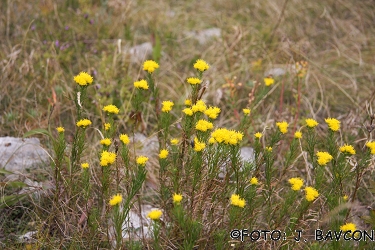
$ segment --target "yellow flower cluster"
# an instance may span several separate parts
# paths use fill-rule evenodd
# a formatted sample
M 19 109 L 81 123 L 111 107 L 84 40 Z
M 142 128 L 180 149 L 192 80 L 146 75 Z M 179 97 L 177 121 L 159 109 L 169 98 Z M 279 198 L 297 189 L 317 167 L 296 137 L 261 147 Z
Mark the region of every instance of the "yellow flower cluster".
M 199 139 L 195 137 L 194 140 L 194 150 L 197 152 L 199 152 L 203 150 L 206 146 L 207 145 L 203 142 L 201 142 L 198 140 Z
M 262 137 L 262 133 L 258 132 L 253 135 L 258 139 L 260 139 Z
M 314 201 L 319 195 L 318 191 L 314 188 L 309 186 L 307 187 L 305 187 L 305 196 L 307 201 Z
M 145 80 L 141 80 L 139 81 L 135 81 L 134 83 L 134 87 L 140 89 L 148 90 L 149 87 L 147 81 Z
M 165 159 L 168 155 L 168 150 L 164 149 L 162 149 L 159 154 L 159 158 L 161 159 Z
M 104 126 L 105 131 L 109 130 L 111 127 L 110 123 L 105 123 Z
M 347 153 L 352 155 L 356 154 L 356 152 L 353 146 L 351 145 L 349 145 L 345 144 L 345 145 L 339 148 L 339 150 L 343 153 Z
M 195 128 L 197 130 L 204 132 L 213 128 L 213 124 L 212 123 L 205 120 L 202 120 L 202 119 L 198 121 Z
M 208 141 L 210 143 L 208 144 L 212 144 L 216 143 L 216 140 L 212 137 L 210 137 Z
M 122 196 L 121 194 L 117 194 L 113 196 L 112 197 L 109 202 L 110 205 L 113 206 L 120 204 L 122 201 Z
M 229 130 L 225 128 L 219 128 L 212 132 L 211 136 L 219 143 L 223 143 L 233 145 L 235 145 L 242 141 L 243 135 L 241 132 L 238 132 L 234 130 Z
M 272 147 L 267 147 L 265 148 L 268 152 L 272 152 Z
M 108 166 L 114 163 L 116 159 L 116 154 L 112 152 L 104 151 L 101 153 L 100 164 L 100 165 L 104 167 L 104 166 Z
M 82 163 L 81 166 L 82 169 L 86 169 L 89 168 L 89 164 L 87 163 Z
M 291 189 L 292 187 L 292 190 L 299 191 L 302 187 L 304 183 L 304 180 L 298 177 L 294 178 L 291 178 L 287 181 L 292 185 Z
M 137 156 L 136 163 L 139 165 L 144 166 L 147 162 L 149 158 L 144 156 L 139 156 L 138 158 Z
M 202 113 L 206 111 L 207 108 L 205 102 L 201 100 L 199 100 L 196 102 L 197 103 L 193 105 L 191 109 L 194 113 L 198 112 L 202 112 Z
M 251 111 L 250 109 L 246 108 L 245 109 L 244 107 L 243 112 L 245 115 L 249 115 Z
M 186 99 L 184 103 L 186 106 L 191 106 L 192 104 L 192 103 L 191 99 Z
M 176 194 L 173 194 L 173 203 L 177 204 L 181 204 L 180 203 L 183 197 L 181 194 L 174 193 Z
M 204 112 L 208 117 L 212 119 L 216 119 L 218 115 L 221 111 L 221 109 L 217 107 L 209 107 L 209 108 L 204 111 Z
M 92 84 L 93 80 L 93 77 L 87 73 L 85 72 L 81 72 L 76 76 L 74 77 L 74 81 L 81 86 L 86 86 Z
M 264 77 L 264 82 L 266 86 L 268 86 L 273 85 L 275 81 L 274 80 L 274 79 L 270 77 L 266 77 L 265 79 Z
M 353 223 L 347 223 L 345 224 L 341 226 L 340 225 L 340 230 L 342 230 L 344 232 L 351 231 L 351 233 L 352 233 L 357 230 L 356 227 L 357 226 Z M 355 235 L 359 233 L 358 232 L 356 233 L 355 234 Z
M 371 151 L 371 154 L 375 154 L 375 141 L 369 141 L 371 142 L 367 142 L 366 145 Z
M 166 112 L 167 113 L 172 110 L 172 108 L 174 105 L 175 104 L 171 101 L 163 101 L 162 104 L 162 112 Z
M 209 65 L 203 60 L 202 59 L 198 59 L 194 65 L 194 68 L 202 72 L 204 72 L 204 71 L 209 69 Z
M 295 67 L 297 75 L 299 78 L 303 78 L 306 75 L 308 67 L 308 62 L 304 61 L 299 61 L 301 62 L 296 62 Z
M 187 82 L 192 85 L 200 84 L 201 82 L 202 81 L 198 78 L 194 77 L 189 77 L 191 78 L 187 78 Z
M 119 138 L 120 139 L 122 143 L 126 145 L 130 143 L 130 142 L 129 138 L 127 134 L 121 134 Z
M 325 120 L 325 121 L 328 125 L 330 129 L 330 130 L 334 131 L 338 131 L 340 128 L 340 121 L 336 120 L 338 119 L 332 118 L 328 118 L 326 119 Z
M 148 60 L 144 62 L 143 66 L 143 70 L 147 71 L 149 73 L 153 73 L 158 67 L 159 69 L 159 64 L 152 60 Z
M 160 210 L 153 210 L 149 212 L 147 216 L 149 218 L 153 220 L 159 220 L 162 215 L 162 211 Z
M 306 119 L 305 120 L 306 124 L 309 128 L 313 128 L 317 126 L 318 124 L 319 123 L 315 120 L 310 118 Z
M 193 114 L 193 112 L 191 108 L 186 108 L 181 111 L 184 113 L 188 116 L 192 116 Z
M 322 152 L 318 151 L 316 154 L 318 158 L 317 160 L 319 165 L 322 166 L 326 165 L 329 162 L 334 158 L 327 152 Z
M 288 129 L 288 125 L 289 126 L 287 122 L 285 121 L 281 122 L 277 122 L 276 124 L 278 127 L 280 132 L 283 134 L 287 133 Z
M 108 105 L 103 108 L 103 111 L 107 111 L 105 112 L 113 114 L 117 114 L 119 113 L 119 109 L 114 105 L 110 104 L 112 105 Z
M 180 141 L 176 138 L 174 138 L 170 140 L 171 144 L 173 145 L 177 145 L 179 142 Z
M 102 145 L 109 146 L 111 143 L 111 139 L 107 138 L 103 138 L 105 139 L 100 140 L 100 144 Z
M 250 180 L 250 184 L 253 185 L 258 185 L 259 183 L 257 178 L 256 177 L 252 177 Z
M 231 199 L 231 204 L 235 206 L 237 206 L 241 208 L 244 208 L 246 204 L 246 201 L 244 199 L 240 198 L 240 196 L 236 194 L 232 194 Z
M 57 133 L 64 133 L 65 130 L 64 127 L 58 127 L 55 129 L 59 132 Z
M 294 138 L 299 139 L 303 138 L 302 137 L 302 132 L 298 131 L 296 131 L 294 135 Z
M 86 128 L 88 126 L 92 124 L 90 120 L 86 119 L 82 119 L 80 120 L 75 124 L 79 127 Z

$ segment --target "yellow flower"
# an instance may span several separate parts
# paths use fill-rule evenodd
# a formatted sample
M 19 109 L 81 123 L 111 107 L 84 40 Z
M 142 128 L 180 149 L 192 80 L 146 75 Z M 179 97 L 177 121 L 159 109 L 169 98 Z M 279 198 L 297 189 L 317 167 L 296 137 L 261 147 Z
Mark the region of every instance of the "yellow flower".
M 108 105 L 104 107 L 103 110 L 103 111 L 107 111 L 105 112 L 113 114 L 117 114 L 119 113 L 119 109 L 114 105 Z
M 252 177 L 250 180 L 250 184 L 253 185 L 258 185 L 259 183 L 257 178 L 256 177 Z
M 371 142 L 367 142 L 366 145 L 371 151 L 371 154 L 375 154 L 375 142 L 373 141 L 369 141 Z
M 181 111 L 183 112 L 188 116 L 192 116 L 193 114 L 193 112 L 191 108 L 186 108 Z
M 105 139 L 100 140 L 100 144 L 102 145 L 109 146 L 111 143 L 111 139 L 107 138 L 103 138 Z
M 296 131 L 294 135 L 294 138 L 299 139 L 303 138 L 302 137 L 302 132 L 298 131 Z
M 159 220 L 162 215 L 162 211 L 160 210 L 153 210 L 149 212 L 147 216 L 149 218 L 153 220 Z
M 306 124 L 309 128 L 313 128 L 317 126 L 318 124 L 319 123 L 315 120 L 310 118 L 309 119 L 305 119 Z
M 351 233 L 352 233 L 357 230 L 356 227 L 357 226 L 353 223 L 347 223 L 345 224 L 341 226 L 340 225 L 340 230 L 344 232 L 351 231 Z M 356 235 L 360 233 L 357 232 L 356 231 L 355 236 L 358 236 Z
M 55 129 L 59 132 L 57 133 L 64 133 L 65 130 L 64 127 L 58 127 Z
M 240 198 L 240 196 L 236 194 L 232 194 L 231 199 L 231 204 L 235 206 L 237 206 L 241 208 L 244 208 L 246 204 L 246 201 L 244 199 Z
M 122 196 L 121 194 L 117 194 L 113 196 L 112 197 L 109 202 L 110 205 L 113 206 L 120 204 L 122 201 Z
M 267 147 L 265 148 L 268 152 L 272 152 L 272 147 Z
M 136 163 L 139 165 L 144 166 L 148 160 L 150 158 L 143 156 L 139 156 L 138 158 L 137 156 Z
M 147 81 L 145 80 L 141 80 L 139 81 L 135 81 L 134 83 L 134 87 L 138 88 L 139 89 L 140 89 L 148 90 L 149 87 Z
M 75 124 L 79 127 L 86 128 L 88 126 L 92 124 L 90 120 L 86 119 L 82 119 L 80 120 Z
M 354 155 L 356 152 L 353 146 L 345 144 L 345 145 L 339 148 L 340 151 L 344 153 L 348 153 L 349 154 Z
M 187 78 L 187 82 L 192 85 L 200 84 L 201 82 L 202 81 L 198 78 L 194 77 L 189 77 L 191 78 Z
M 199 100 L 196 102 L 197 103 L 193 105 L 192 108 L 191 108 L 194 113 L 197 112 L 205 112 L 207 107 L 206 108 L 206 104 L 203 102 L 205 101 Z
M 251 111 L 250 109 L 246 108 L 245 109 L 244 107 L 243 112 L 245 115 L 249 115 Z
M 164 149 L 162 149 L 159 154 L 159 158 L 161 159 L 165 159 L 168 155 L 168 150 Z
M 144 62 L 143 66 L 143 70 L 148 71 L 148 73 L 152 73 L 156 70 L 155 69 L 159 68 L 159 64 L 152 60 L 148 60 Z
M 287 133 L 288 126 L 289 126 L 287 122 L 285 121 L 281 122 L 277 122 L 276 124 L 278 127 L 280 132 L 283 134 Z
M 199 142 L 199 141 L 195 136 L 194 141 L 194 150 L 197 152 L 199 152 L 203 150 L 206 146 L 204 142 Z
M 76 76 L 74 77 L 74 81 L 81 86 L 86 86 L 92 84 L 93 80 L 93 77 L 87 73 L 85 72 L 81 72 Z
M 173 201 L 174 203 L 179 204 L 181 201 L 183 197 L 181 194 L 179 194 L 175 193 L 174 195 L 173 193 Z
M 240 132 L 232 130 L 229 130 L 225 128 L 219 128 L 212 132 L 211 136 L 219 143 L 223 143 L 233 145 L 239 144 L 243 137 L 243 134 Z
M 209 69 L 210 66 L 203 60 L 202 59 L 198 59 L 194 65 L 194 68 L 202 72 L 204 72 L 204 71 Z
M 105 123 L 104 125 L 105 131 L 109 130 L 111 127 L 110 123 Z
M 208 117 L 212 119 L 216 119 L 218 115 L 221 111 L 221 109 L 217 107 L 209 107 L 209 108 L 204 111 L 204 112 Z
M 86 169 L 89 168 L 89 164 L 87 163 L 82 163 L 81 166 L 82 169 Z
M 184 103 L 186 106 L 191 106 L 192 104 L 192 103 L 191 99 L 186 99 Z
M 342 197 L 344 201 L 347 201 L 348 200 L 348 196 L 346 195 L 345 195 Z
M 174 139 L 171 139 L 171 144 L 173 145 L 177 145 L 179 142 L 180 141 L 176 138 L 172 138 Z
M 265 79 L 264 77 L 264 82 L 266 86 L 269 86 L 274 84 L 274 82 L 275 82 L 273 78 L 267 77 Z
M 174 104 L 172 101 L 163 101 L 162 104 L 163 108 L 162 106 L 162 112 L 166 112 L 167 113 L 172 110 L 172 108 Z
M 327 152 L 322 152 L 318 151 L 316 154 L 318 158 L 318 160 L 317 160 L 319 165 L 322 166 L 326 165 L 329 162 L 334 158 Z
M 260 139 L 262 137 L 262 133 L 258 132 L 253 135 L 258 139 Z
M 307 187 L 305 187 L 305 192 L 306 200 L 309 201 L 314 201 L 319 195 L 318 191 L 314 188 L 309 186 Z
M 291 178 L 287 181 L 292 185 L 291 189 L 292 187 L 292 190 L 298 191 L 302 188 L 304 181 L 303 179 L 296 177 L 298 178 Z
M 127 134 L 121 134 L 119 138 L 123 144 L 124 143 L 126 145 L 130 143 L 130 142 L 129 138 Z
M 325 121 L 328 125 L 331 130 L 334 131 L 338 131 L 340 128 L 340 121 L 336 120 L 338 119 L 332 118 L 329 118 L 325 119 Z
M 212 144 L 216 143 L 216 140 L 212 137 L 210 137 L 208 141 L 210 143 L 208 144 Z
M 208 130 L 213 128 L 213 124 L 212 123 L 205 120 L 202 120 L 202 119 L 198 121 L 196 125 L 195 129 L 200 131 L 205 132 Z
M 101 153 L 100 161 L 100 165 L 104 167 L 104 166 L 108 166 L 114 163 L 116 159 L 116 154 L 112 152 L 111 152 L 106 151 L 106 150 Z

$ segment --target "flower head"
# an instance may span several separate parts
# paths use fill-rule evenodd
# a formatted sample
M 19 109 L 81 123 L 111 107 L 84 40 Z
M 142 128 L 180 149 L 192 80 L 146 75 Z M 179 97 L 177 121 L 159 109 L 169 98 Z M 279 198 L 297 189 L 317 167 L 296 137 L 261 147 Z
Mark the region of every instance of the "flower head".
M 114 105 L 108 105 L 104 107 L 103 110 L 104 111 L 105 111 L 110 114 L 117 114 L 119 113 L 119 109 Z
M 177 145 L 179 142 L 180 141 L 176 138 L 174 138 L 170 140 L 171 144 L 173 145 Z
M 299 139 L 303 138 L 302 137 L 302 132 L 298 131 L 296 131 L 294 135 L 294 138 Z
M 80 120 L 75 124 L 79 127 L 86 128 L 88 126 L 92 124 L 90 120 L 86 119 L 82 119 Z
M 309 201 L 314 201 L 319 195 L 318 191 L 314 188 L 309 186 L 307 187 L 305 187 L 305 192 L 306 200 Z
M 148 60 L 144 62 L 143 66 L 143 70 L 148 71 L 148 73 L 152 73 L 156 70 L 155 69 L 159 68 L 159 64 L 152 60 Z
M 292 187 L 292 190 L 298 191 L 302 188 L 304 181 L 303 179 L 296 177 L 298 178 L 291 178 L 287 181 L 292 185 L 291 189 Z
M 147 162 L 149 158 L 144 156 L 139 156 L 138 158 L 137 156 L 136 163 L 139 165 L 144 166 Z
M 213 128 L 213 124 L 212 123 L 202 119 L 198 121 L 195 128 L 197 130 L 204 132 Z
M 181 194 L 174 193 L 176 194 L 173 194 L 173 203 L 177 204 L 181 204 L 180 203 L 183 197 Z
M 76 76 L 74 77 L 74 81 L 81 86 L 86 86 L 92 84 L 93 80 L 93 77 L 87 73 L 85 72 L 81 72 Z
M 121 134 L 119 138 L 120 139 L 122 143 L 126 145 L 130 143 L 130 142 L 129 138 L 127 134 Z
M 208 141 L 209 144 L 213 144 L 217 142 L 216 141 L 213 137 L 210 137 Z
M 245 109 L 244 107 L 243 112 L 245 115 L 249 115 L 251 111 L 250 109 L 246 108 Z
M 264 82 L 266 86 L 268 86 L 273 85 L 275 81 L 274 80 L 274 79 L 270 77 L 266 77 L 265 79 L 264 77 Z
M 64 127 L 58 127 L 55 129 L 59 132 L 57 133 L 64 133 L 65 130 Z
M 262 133 L 258 132 L 253 135 L 258 139 L 260 139 L 262 137 Z
M 172 108 L 174 104 L 172 101 L 163 101 L 162 104 L 163 108 L 162 106 L 162 112 L 166 112 L 167 113 L 172 110 Z
M 375 141 L 370 141 L 366 143 L 366 146 L 371 150 L 371 154 L 375 154 Z
M 199 100 L 191 107 L 191 108 L 194 113 L 197 112 L 205 112 L 207 108 L 205 103 L 203 102 L 205 101 Z
M 336 120 L 338 119 L 332 118 L 328 118 L 326 119 L 325 120 L 325 121 L 328 125 L 330 129 L 330 130 L 334 131 L 338 131 L 340 128 L 340 121 Z
M 280 132 L 283 134 L 287 133 L 288 126 L 289 126 L 287 122 L 285 121 L 281 122 L 277 122 L 276 124 L 278 127 Z
M 252 177 L 250 180 L 250 184 L 253 185 L 258 185 L 259 183 L 257 178 L 256 177 Z
M 272 152 L 272 147 L 267 147 L 265 148 L 268 152 Z
M 347 201 L 348 200 L 348 196 L 346 195 L 345 195 L 342 197 L 344 201 Z
M 322 166 L 326 165 L 329 162 L 334 158 L 327 152 L 322 152 L 318 151 L 316 154 L 318 158 L 318 160 L 317 160 L 319 165 Z
M 340 225 L 340 230 L 342 230 L 344 232 L 351 231 L 351 233 L 352 233 L 357 230 L 356 227 L 357 226 L 353 223 L 347 223 L 345 224 L 341 226 Z M 357 231 L 356 235 L 358 233 Z
M 203 150 L 206 146 L 207 145 L 203 142 L 200 142 L 195 136 L 194 141 L 194 150 L 197 152 L 199 152 Z
M 191 78 L 187 78 L 187 82 L 192 85 L 200 84 L 202 82 L 199 78 L 193 77 L 189 77 Z
M 162 211 L 160 210 L 153 210 L 149 212 L 147 216 L 149 218 L 153 220 L 159 220 L 162 215 Z
M 229 130 L 225 128 L 219 128 L 212 132 L 211 136 L 219 143 L 223 143 L 231 145 L 236 145 L 240 143 L 240 141 L 242 141 L 243 136 L 242 132 L 237 131 L 233 130 Z
M 89 168 L 89 163 L 85 162 L 86 163 L 81 163 L 81 167 L 82 169 L 86 169 Z
M 122 196 L 121 194 L 117 194 L 113 196 L 112 197 L 109 202 L 109 203 L 111 206 L 115 206 L 121 203 L 122 201 Z
M 203 60 L 202 59 L 198 59 L 194 65 L 194 68 L 202 72 L 204 72 L 204 71 L 209 69 L 210 66 Z
M 349 154 L 354 155 L 356 152 L 353 146 L 351 145 L 349 145 L 345 144 L 345 145 L 339 148 L 339 150 L 343 153 L 345 153 Z
M 159 158 L 161 159 L 165 159 L 168 155 L 168 150 L 164 149 L 162 149 L 159 154 Z
M 192 116 L 193 114 L 193 112 L 191 108 L 186 108 L 181 111 L 184 113 L 188 116 Z
M 244 208 L 246 204 L 246 201 L 242 198 L 240 198 L 240 196 L 236 194 L 232 194 L 231 199 L 231 204 L 235 206 L 237 206 L 241 208 Z
M 148 90 L 149 87 L 147 81 L 145 80 L 141 80 L 139 81 L 135 81 L 134 83 L 134 87 L 140 89 Z
M 116 159 L 116 154 L 112 152 L 109 152 L 105 150 L 101 154 L 100 161 L 100 165 L 104 167 L 107 166 L 108 166 L 114 163 Z
M 186 99 L 184 102 L 185 105 L 187 106 L 191 106 L 192 104 L 192 103 L 191 99 Z
M 217 107 L 209 107 L 209 108 L 204 111 L 204 112 L 208 117 L 212 119 L 216 119 L 218 115 L 221 111 L 221 109 Z
M 310 118 L 306 119 L 305 120 L 306 124 L 309 128 L 313 128 L 317 126 L 318 124 L 319 123 L 315 120 Z
M 109 130 L 111 128 L 111 124 L 109 123 L 105 123 L 104 126 L 105 131 Z
M 111 139 L 107 138 L 103 138 L 105 139 L 100 140 L 100 143 L 101 145 L 110 146 L 111 142 Z

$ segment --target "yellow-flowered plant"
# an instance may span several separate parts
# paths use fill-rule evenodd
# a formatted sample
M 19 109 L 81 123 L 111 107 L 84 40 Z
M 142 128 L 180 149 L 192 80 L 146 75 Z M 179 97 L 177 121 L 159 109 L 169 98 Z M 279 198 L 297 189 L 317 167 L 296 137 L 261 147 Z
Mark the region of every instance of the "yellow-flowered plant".
M 302 132 L 298 131 L 296 131 L 294 135 L 294 138 L 299 139 L 303 138 L 302 137 Z
M 121 134 L 119 138 L 122 143 L 126 145 L 130 143 L 130 142 L 129 138 L 127 134 Z
M 203 112 L 208 116 L 206 117 L 209 117 L 211 119 L 216 119 L 219 114 L 221 111 L 221 109 L 217 107 L 210 107 L 208 108 Z
M 325 121 L 328 125 L 330 130 L 334 131 L 338 131 L 340 128 L 340 121 L 336 120 L 338 119 L 332 118 L 329 118 L 325 119 Z
M 253 135 L 258 139 L 260 139 L 262 137 L 262 133 L 260 132 L 258 132 Z
M 229 130 L 225 128 L 219 128 L 212 132 L 211 136 L 215 139 L 215 141 L 219 143 L 223 143 L 233 145 L 239 144 L 242 140 L 243 136 L 242 132 L 231 130 Z
M 121 194 L 117 194 L 113 196 L 112 197 L 109 202 L 109 203 L 111 206 L 115 206 L 121 203 L 122 201 L 122 196 Z
M 250 115 L 251 110 L 247 108 L 245 108 L 244 107 L 243 112 L 245 115 Z
M 298 177 L 294 177 L 296 178 L 291 178 L 287 181 L 292 185 L 292 190 L 299 191 L 302 187 L 304 183 L 304 180 Z
M 370 150 L 371 154 L 375 154 L 375 141 L 370 141 L 366 143 L 366 145 Z
M 203 60 L 202 59 L 198 59 L 194 65 L 194 68 L 202 72 L 203 72 L 209 69 L 210 66 Z
M 341 226 L 340 225 L 340 230 L 344 232 L 351 231 L 350 236 L 357 230 L 356 225 L 353 223 L 347 223 L 345 224 Z M 356 235 L 360 233 L 358 232 L 356 232 L 355 235 L 358 236 Z
M 274 84 L 275 80 L 274 79 L 270 77 L 266 77 L 265 79 L 264 77 L 264 82 L 266 86 L 270 86 Z
M 192 116 L 193 114 L 193 110 L 190 108 L 186 108 L 181 111 L 186 114 L 188 116 Z
M 236 194 L 232 194 L 231 199 L 231 205 L 238 206 L 236 207 L 244 208 L 246 204 L 246 201 L 238 195 Z
M 111 124 L 109 123 L 105 123 L 104 126 L 105 131 L 107 131 L 111 128 Z
M 345 145 L 340 147 L 339 150 L 343 153 L 351 154 L 352 155 L 356 154 L 356 152 L 353 146 L 351 145 L 349 145 L 345 144 Z
M 100 140 L 100 144 L 102 145 L 109 146 L 111 145 L 111 139 L 107 138 L 103 138 L 105 139 Z
M 110 114 L 117 114 L 119 113 L 119 109 L 114 105 L 108 105 L 104 107 L 103 110 L 104 111 Z
M 100 161 L 100 165 L 104 167 L 108 166 L 114 163 L 116 159 L 116 154 L 112 152 L 108 152 L 109 151 L 106 151 L 106 150 L 101 153 Z
M 194 150 L 197 152 L 201 152 L 206 146 L 207 145 L 203 142 L 201 142 L 198 140 L 199 139 L 195 137 L 194 140 Z
M 200 84 L 202 82 L 199 78 L 193 77 L 191 77 L 187 79 L 187 82 L 192 85 Z
M 184 102 L 185 105 L 187 106 L 191 106 L 192 104 L 192 103 L 191 99 L 186 99 Z
M 318 124 L 319 123 L 315 120 L 310 118 L 306 119 L 305 120 L 307 127 L 312 128 L 316 127 Z
M 92 123 L 90 120 L 86 119 L 82 119 L 80 120 L 75 124 L 79 127 L 86 128 L 86 127 L 91 125 Z
M 287 133 L 289 124 L 285 121 L 281 122 L 277 122 L 276 124 L 279 129 L 279 131 L 283 134 Z
M 85 162 L 87 163 L 81 163 L 81 167 L 82 169 L 86 169 L 89 168 L 89 163 Z
M 138 89 L 141 89 L 148 90 L 149 88 L 148 84 L 146 80 L 138 80 L 140 81 L 135 81 L 134 83 L 134 87 Z
M 168 112 L 172 110 L 172 108 L 174 105 L 175 104 L 171 101 L 163 101 L 162 104 L 162 112 L 168 113 Z
M 272 147 L 269 147 L 269 146 L 265 148 L 267 150 L 265 151 L 272 152 Z
M 159 220 L 161 218 L 162 214 L 163 214 L 161 210 L 155 209 L 157 210 L 153 210 L 148 213 L 147 216 L 149 218 L 152 220 Z
M 212 123 L 205 120 L 201 120 L 203 119 L 199 120 L 196 124 L 195 129 L 200 131 L 205 132 L 208 130 L 211 130 L 213 128 L 213 124 Z
M 180 194 L 174 193 L 172 199 L 173 197 L 173 203 L 178 204 L 180 204 L 181 200 L 182 202 L 183 196 Z
M 93 77 L 87 73 L 85 72 L 81 72 L 76 76 L 74 77 L 74 81 L 81 86 L 85 86 L 89 85 L 93 83 Z
M 250 184 L 253 185 L 258 185 L 259 183 L 258 179 L 256 177 L 252 177 L 250 180 Z
M 205 113 L 203 112 L 205 112 L 207 108 L 205 102 L 201 100 L 198 100 L 191 108 L 191 109 L 194 113 L 199 112 Z
M 138 156 L 136 160 L 136 163 L 139 165 L 144 166 L 147 162 L 149 158 L 144 156 Z
M 176 138 L 174 138 L 170 140 L 171 144 L 173 145 L 177 145 L 179 142 L 180 141 Z
M 168 154 L 168 150 L 164 149 L 162 149 L 159 154 L 159 158 L 162 159 L 163 159 L 167 158 Z
M 58 133 L 64 133 L 65 131 L 64 127 L 57 127 L 56 129 Z
M 152 73 L 157 69 L 159 68 L 159 64 L 152 60 L 148 60 L 144 62 L 143 66 L 143 70 L 149 72 L 147 73 Z
M 305 197 L 307 201 L 314 201 L 315 199 L 319 197 L 319 193 L 315 188 L 308 186 L 309 187 L 305 187 Z
M 318 151 L 316 154 L 318 158 L 317 160 L 319 165 L 322 166 L 326 165 L 329 162 L 333 159 L 332 155 L 331 155 L 327 152 L 322 152 Z

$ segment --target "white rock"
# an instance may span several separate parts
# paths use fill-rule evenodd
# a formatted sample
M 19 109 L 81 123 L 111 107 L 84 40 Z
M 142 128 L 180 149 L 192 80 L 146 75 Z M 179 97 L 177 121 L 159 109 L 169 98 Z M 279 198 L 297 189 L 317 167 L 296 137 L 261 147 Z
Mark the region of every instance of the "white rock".
M 31 231 L 29 232 L 28 232 L 18 237 L 19 244 L 20 243 L 32 243 L 36 242 L 36 239 L 34 237 L 37 233 L 37 231 Z
M 132 47 L 130 48 L 123 48 L 124 53 L 128 55 L 130 58 L 131 62 L 135 63 L 139 63 L 144 61 L 151 55 L 152 51 L 152 45 L 150 42 L 146 42 Z
M 221 29 L 217 28 L 208 28 L 210 29 L 206 29 L 199 31 L 195 32 L 195 31 L 185 33 L 186 35 L 194 38 L 199 41 L 200 44 L 202 45 L 214 38 L 220 38 L 221 36 Z

